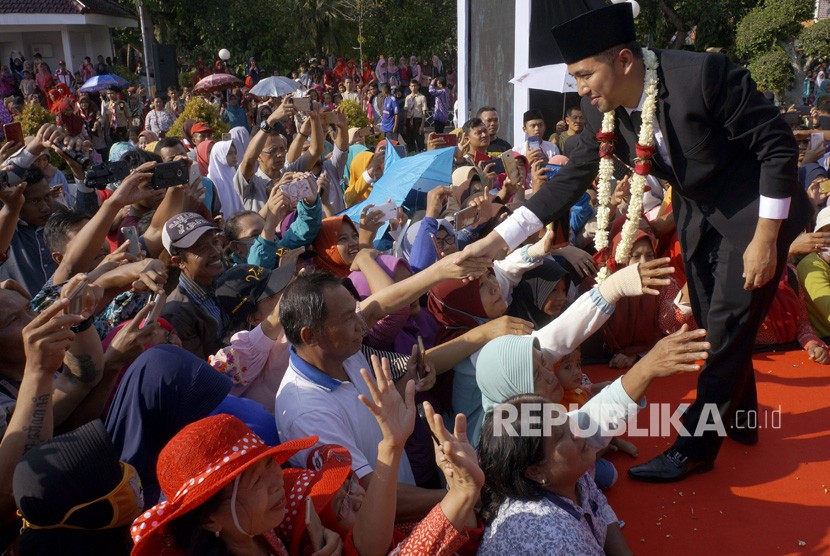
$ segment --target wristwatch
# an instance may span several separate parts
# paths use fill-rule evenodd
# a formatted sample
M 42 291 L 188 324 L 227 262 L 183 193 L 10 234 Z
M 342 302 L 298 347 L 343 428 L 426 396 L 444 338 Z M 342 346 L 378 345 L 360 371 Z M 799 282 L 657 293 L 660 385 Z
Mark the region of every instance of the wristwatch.
M 260 130 L 268 134 L 274 133 L 275 129 L 275 128 L 268 124 L 267 120 L 263 119 L 265 120 L 262 120 L 259 126 Z

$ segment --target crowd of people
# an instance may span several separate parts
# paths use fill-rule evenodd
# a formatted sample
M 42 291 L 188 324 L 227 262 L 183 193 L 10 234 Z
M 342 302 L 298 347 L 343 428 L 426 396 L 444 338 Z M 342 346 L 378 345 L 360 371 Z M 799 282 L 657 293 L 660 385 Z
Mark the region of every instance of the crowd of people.
M 585 117 L 591 103 L 573 107 L 552 131 L 538 109 L 523 114 L 525 140 L 515 146 L 499 135 L 499 110 L 486 105 L 453 130 L 453 70 L 438 58 L 384 56 L 375 64 L 313 58 L 293 72 L 300 93 L 254 99 L 247 91 L 265 77 L 253 57 L 247 65 L 245 87 L 214 99 L 232 130 L 222 141 L 205 121 L 185 120 L 181 137 L 169 131 L 193 93 L 192 87 L 147 99 L 142 87 L 90 96 L 72 89 L 88 74 L 110 71 L 104 58 L 71 77 L 13 55 L 3 94 L 57 107 L 57 124 L 45 124 L 22 144 L 8 139 L 0 148 L 0 346 L 7 361 L 0 373 L 0 510 L 3 546 L 11 554 L 530 554 L 631 554 L 619 519 L 602 493 L 619 479 L 613 459 L 638 456 L 637 446 L 611 432 L 645 406 L 645 395 L 653 380 L 700 370 L 717 340 L 700 327 L 700 276 L 687 276 L 685 228 L 675 218 L 686 191 L 651 175 L 642 199 L 632 199 L 632 169 L 620 158 L 611 179 L 610 214 L 603 216 L 596 181 L 547 227 L 503 238 L 509 245 L 494 258 L 479 247 L 527 213 L 557 183 L 555 175 L 576 175 L 598 128 Z M 816 218 L 791 242 L 767 312 L 750 342 L 757 349 L 795 345 L 817 363 L 830 364 L 830 218 L 827 144 L 817 116 L 807 129 L 790 130 L 802 146 L 798 175 Z M 387 159 L 452 148 L 453 171 L 446 183 L 391 209 L 365 203 L 388 169 Z M 375 125 L 352 128 L 339 103 L 357 101 Z M 604 362 L 621 373 L 615 381 L 594 383 L 581 367 Z M 522 435 L 503 434 L 495 413 L 509 408 Z M 630 204 L 642 202 L 642 215 L 632 233 L 624 227 Z M 227 69 L 218 61 L 212 70 L 198 61 L 193 81 Z M 171 185 L 160 170 L 173 163 L 186 175 Z M 595 249 L 596 233 L 608 233 L 608 247 Z M 71 176 L 54 167 L 50 155 L 61 157 Z M 55 99 L 52 78 L 68 89 Z M 18 100 L 3 103 L 13 120 Z M 344 213 L 359 204 L 359 219 Z M 307 110 L 296 99 L 310 96 Z

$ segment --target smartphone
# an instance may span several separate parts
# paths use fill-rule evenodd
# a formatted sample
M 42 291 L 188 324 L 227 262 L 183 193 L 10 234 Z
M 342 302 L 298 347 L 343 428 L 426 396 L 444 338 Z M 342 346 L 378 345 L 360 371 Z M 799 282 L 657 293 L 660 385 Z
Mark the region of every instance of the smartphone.
M 78 288 L 68 295 L 69 304 L 67 310 L 67 314 L 79 315 L 83 312 L 84 306 L 84 295 L 87 284 L 87 282 L 83 281 Z
M 824 133 L 810 133 L 810 149 L 812 150 L 824 145 Z
M 319 551 L 324 545 L 324 530 L 320 519 L 314 507 L 311 497 L 306 497 L 306 504 L 305 523 L 312 545 L 314 551 Z
M 425 372 L 425 350 L 423 340 L 421 336 L 417 336 L 417 341 L 416 364 L 415 370 L 416 372 L 416 376 L 419 381 L 424 378 Z
M 435 443 L 440 446 L 441 443 L 430 427 L 430 424 L 426 416 L 424 407 L 422 402 L 417 404 L 417 410 L 419 418 L 423 421 L 427 428 L 430 432 L 432 438 Z
M 826 179 L 822 181 L 821 181 L 819 185 L 819 188 L 822 193 L 830 193 L 830 179 Z
M 329 125 L 336 125 L 338 118 L 336 112 L 330 111 L 326 111 L 328 112 L 323 112 L 322 116 L 324 124 Z
M 430 234 L 431 239 L 433 244 L 436 251 L 437 257 L 440 260 L 442 257 L 442 252 L 440 248 L 436 239 L 435 234 Z
M 166 293 L 162 292 L 156 293 L 151 297 L 150 301 L 155 303 L 155 304 L 143 323 L 142 328 L 157 321 L 160 316 L 166 302 Z
M 456 146 L 458 145 L 458 140 L 456 135 L 450 133 L 446 134 L 434 134 L 434 137 L 442 138 L 444 141 L 443 147 Z
M 477 206 L 472 206 L 454 213 L 454 224 L 456 233 L 465 228 L 473 225 L 478 218 L 479 210 Z
M 228 141 L 232 140 L 232 137 L 230 133 L 222 133 L 222 137 L 221 140 L 224 141 Z
M 535 150 L 541 149 L 541 142 L 537 136 L 532 136 L 527 138 L 528 148 L 528 153 Z
M 102 164 L 94 166 L 85 172 L 85 178 L 84 183 L 87 187 L 101 190 L 106 189 L 108 184 L 122 180 L 128 176 L 130 172 L 129 162 L 119 160 L 112 162 L 105 162 Z
M 508 150 L 504 152 L 500 155 L 500 159 L 504 167 L 505 172 L 510 180 L 515 184 L 519 184 L 524 183 L 524 178 L 519 170 L 518 165 L 515 159 L 513 152 Z
M 125 240 L 129 240 L 130 242 L 127 248 L 128 253 L 138 258 L 141 258 L 141 249 L 137 230 L 135 226 L 129 226 L 127 227 L 121 227 L 120 230 Z
M 4 171 L 0 170 L 0 189 L 2 189 L 15 186 L 21 183 L 23 179 L 11 170 Z
M 480 153 L 481 152 L 476 151 L 473 156 L 473 160 L 475 165 L 482 165 L 482 163 L 486 163 L 484 165 L 492 161 L 491 157 L 489 155 Z
M 22 144 L 26 143 L 22 129 L 22 125 L 21 122 L 14 122 L 3 125 L 6 141 L 13 141 Z
M 161 189 L 165 189 L 173 186 L 187 184 L 189 177 L 189 171 L 186 159 L 172 162 L 157 164 L 153 172 L 151 188 L 156 190 Z
M 546 164 L 545 167 L 545 171 L 548 175 L 548 179 L 550 179 L 560 171 L 562 167 L 561 165 L 550 164 Z
M 293 100 L 293 106 L 297 111 L 302 112 L 309 112 L 311 109 L 311 97 L 294 97 Z
M 280 188 L 286 196 L 291 204 L 295 206 L 302 200 L 311 196 L 313 192 L 313 189 L 310 181 L 312 177 L 308 176 L 299 180 L 281 185 Z
M 383 215 L 379 221 L 380 222 L 387 222 L 392 219 L 398 217 L 398 206 L 393 202 L 389 201 L 380 205 L 378 205 L 372 208 L 371 211 L 382 211 Z

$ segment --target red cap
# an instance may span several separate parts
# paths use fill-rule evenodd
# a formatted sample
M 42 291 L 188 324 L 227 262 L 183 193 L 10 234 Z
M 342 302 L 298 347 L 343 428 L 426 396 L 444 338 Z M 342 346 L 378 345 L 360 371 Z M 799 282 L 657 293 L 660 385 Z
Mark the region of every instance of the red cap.
M 214 134 L 215 131 L 203 122 L 197 122 L 192 126 L 191 130 L 191 134 L 196 133 L 205 133 Z

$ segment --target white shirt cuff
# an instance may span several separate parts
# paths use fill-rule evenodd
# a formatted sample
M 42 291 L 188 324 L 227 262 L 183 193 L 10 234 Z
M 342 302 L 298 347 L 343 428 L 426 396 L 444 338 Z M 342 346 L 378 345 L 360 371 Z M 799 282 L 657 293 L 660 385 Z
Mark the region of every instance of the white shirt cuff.
M 505 221 L 497 226 L 495 230 L 507 244 L 510 251 L 514 250 L 517 247 L 530 235 L 542 229 L 544 225 L 535 214 L 525 207 L 520 207 Z
M 759 216 L 763 218 L 779 220 L 783 220 L 788 218 L 791 200 L 790 197 L 781 199 L 768 197 L 761 195 L 760 197 Z

